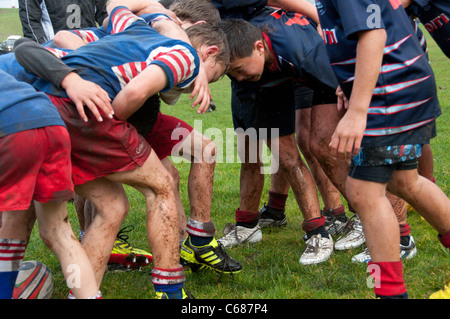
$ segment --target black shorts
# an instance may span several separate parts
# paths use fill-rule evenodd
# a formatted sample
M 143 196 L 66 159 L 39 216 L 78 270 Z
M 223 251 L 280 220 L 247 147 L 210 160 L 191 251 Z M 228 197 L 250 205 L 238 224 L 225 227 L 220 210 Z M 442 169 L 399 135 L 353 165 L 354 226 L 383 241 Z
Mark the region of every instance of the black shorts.
M 273 87 L 261 87 L 255 83 L 247 82 L 238 83 L 231 80 L 232 94 L 231 101 L 234 130 L 241 129 L 245 131 L 252 128 L 256 129 L 257 138 L 274 138 L 289 135 L 295 133 L 295 109 L 294 82 L 291 80 L 287 80 Z
M 382 183 L 387 183 L 390 181 L 395 170 L 408 170 L 417 169 L 418 165 L 418 160 L 416 158 L 407 161 L 401 162 L 396 163 L 388 165 L 370 166 L 357 166 L 352 162 L 348 175 L 353 178 L 362 180 L 375 182 Z
M 324 85 L 322 86 L 314 86 L 313 84 L 314 89 L 311 88 L 300 83 L 295 83 L 295 110 L 310 108 L 314 105 L 327 104 L 333 104 L 337 103 L 336 90 L 330 87 Z
M 314 91 L 311 89 L 301 84 L 297 83 L 295 85 L 295 109 L 297 110 L 302 109 L 311 108 L 313 104 Z

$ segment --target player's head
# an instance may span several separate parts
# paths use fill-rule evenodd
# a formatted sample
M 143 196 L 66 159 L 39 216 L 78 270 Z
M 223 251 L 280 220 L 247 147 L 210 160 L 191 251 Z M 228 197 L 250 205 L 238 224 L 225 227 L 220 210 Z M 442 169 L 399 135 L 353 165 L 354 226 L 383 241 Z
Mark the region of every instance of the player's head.
M 245 20 L 235 19 L 229 19 L 219 23 L 219 26 L 226 34 L 230 49 L 230 67 L 227 73 L 239 81 L 245 80 L 250 81 L 255 81 L 259 80 L 264 70 L 265 58 L 265 44 L 261 30 Z
M 186 28 L 196 23 L 203 22 L 212 24 L 217 23 L 221 21 L 220 15 L 218 9 L 214 6 L 210 0 L 173 0 L 167 8 L 174 12 L 177 16 L 183 23 L 182 27 Z
M 218 80 L 222 76 L 223 76 L 228 69 L 230 61 L 230 56 L 228 42 L 225 34 L 217 24 L 201 23 L 200 24 L 196 24 L 186 29 L 186 32 L 193 46 L 197 51 L 202 64 L 208 76 L 208 80 L 210 83 Z

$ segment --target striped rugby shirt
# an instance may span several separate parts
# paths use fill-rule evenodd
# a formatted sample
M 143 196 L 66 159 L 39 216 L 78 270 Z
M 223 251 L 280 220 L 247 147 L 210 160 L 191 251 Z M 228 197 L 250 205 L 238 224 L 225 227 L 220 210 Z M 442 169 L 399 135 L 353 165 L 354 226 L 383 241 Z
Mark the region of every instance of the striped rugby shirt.
M 112 100 L 128 82 L 139 74 L 148 66 L 152 64 L 158 65 L 166 72 L 168 83 L 165 92 L 174 86 L 185 88 L 193 82 L 198 74 L 199 60 L 196 50 L 188 43 L 163 36 L 149 26 L 147 22 L 133 14 L 127 7 L 116 7 L 111 13 L 106 35 L 75 50 L 61 58 L 66 65 L 77 69 L 78 73 L 83 79 L 91 81 L 101 86 L 109 95 Z M 44 80 L 39 80 L 33 85 L 39 90 L 60 97 L 67 97 L 65 91 Z
M 435 81 L 434 76 L 425 54 L 421 47 L 410 20 L 402 6 L 400 0 L 316 0 L 317 8 L 330 61 L 340 84 L 346 96 L 350 97 L 354 78 L 357 40 L 356 32 L 382 28 L 386 29 L 387 37 L 381 69 L 368 112 L 365 137 L 378 137 L 404 133 L 431 123 L 440 113 L 439 103 L 437 99 Z
M 450 0 L 414 0 L 407 9 L 412 14 L 420 19 L 426 29 L 446 56 L 450 58 Z

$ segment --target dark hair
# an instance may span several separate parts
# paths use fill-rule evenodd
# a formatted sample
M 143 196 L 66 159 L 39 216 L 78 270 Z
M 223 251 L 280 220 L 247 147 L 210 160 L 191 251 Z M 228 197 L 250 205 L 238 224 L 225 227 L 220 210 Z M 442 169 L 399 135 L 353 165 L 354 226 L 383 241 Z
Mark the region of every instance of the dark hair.
M 211 24 L 217 23 L 221 21 L 221 18 L 218 9 L 214 6 L 210 0 L 174 0 L 169 6 L 168 8 L 175 13 L 180 20 L 195 23 L 200 21 L 204 21 Z
M 218 24 L 220 29 L 222 29 L 226 35 L 228 41 L 230 52 L 230 57 L 231 61 L 251 56 L 253 52 L 255 42 L 263 39 L 262 31 L 257 27 L 253 25 L 249 22 L 241 19 L 228 19 L 223 21 Z
M 225 34 L 221 28 L 219 28 L 217 24 L 200 23 L 192 26 L 186 29 L 186 32 L 194 48 L 199 49 L 204 45 L 208 46 L 212 46 L 214 45 L 218 47 L 219 51 L 216 57 L 216 62 L 221 63 L 228 69 L 230 62 L 230 52 L 228 43 L 227 38 Z

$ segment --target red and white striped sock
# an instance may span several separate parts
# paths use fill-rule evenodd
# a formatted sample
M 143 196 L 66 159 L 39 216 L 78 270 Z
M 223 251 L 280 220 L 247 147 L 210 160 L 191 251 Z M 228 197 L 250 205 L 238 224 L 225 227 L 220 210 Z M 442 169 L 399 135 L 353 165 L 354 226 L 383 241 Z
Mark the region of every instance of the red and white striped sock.
M 23 260 L 27 243 L 26 241 L 11 239 L 0 239 L 0 299 L 11 299 L 15 283 L 17 277 L 21 262 Z

